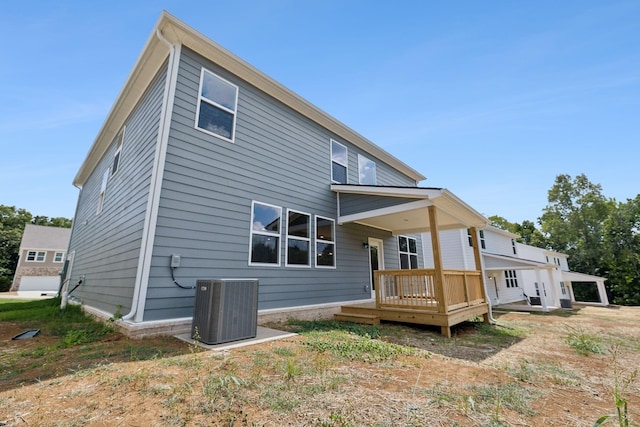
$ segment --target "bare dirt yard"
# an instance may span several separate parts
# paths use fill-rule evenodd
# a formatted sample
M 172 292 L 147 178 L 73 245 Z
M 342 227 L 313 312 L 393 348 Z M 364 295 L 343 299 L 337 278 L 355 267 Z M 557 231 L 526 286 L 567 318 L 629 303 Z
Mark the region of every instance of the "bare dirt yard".
M 497 326 L 468 322 L 453 328 L 453 339 L 442 338 L 435 328 L 385 323 L 377 328 L 358 326 L 345 330 L 285 324 L 267 326 L 301 332 L 294 337 L 219 352 L 203 351 L 199 346 L 170 338 L 136 341 L 113 335 L 90 350 L 80 345 L 65 352 L 51 351 L 58 337 L 42 336 L 17 341 L 10 338 L 24 329 L 20 323 L 0 322 L 0 368 L 8 370 L 0 374 L 0 426 L 591 426 L 602 416 L 616 413 L 615 394 L 627 401 L 629 425 L 640 424 L 640 380 L 634 373 L 640 366 L 640 307 L 580 307 L 575 310 L 544 314 L 496 313 Z M 152 360 L 137 361 L 136 353 L 156 351 Z M 624 425 L 614 416 L 602 425 Z

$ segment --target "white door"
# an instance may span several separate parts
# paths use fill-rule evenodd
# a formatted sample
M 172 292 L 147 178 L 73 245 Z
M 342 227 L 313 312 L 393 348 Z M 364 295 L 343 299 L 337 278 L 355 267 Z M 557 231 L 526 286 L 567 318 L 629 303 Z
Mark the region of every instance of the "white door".
M 372 298 L 375 298 L 375 289 L 374 272 L 378 270 L 383 270 L 384 268 L 383 243 L 382 239 L 368 238 L 369 254 L 369 261 L 371 274 L 370 277 L 370 284 L 371 294 Z

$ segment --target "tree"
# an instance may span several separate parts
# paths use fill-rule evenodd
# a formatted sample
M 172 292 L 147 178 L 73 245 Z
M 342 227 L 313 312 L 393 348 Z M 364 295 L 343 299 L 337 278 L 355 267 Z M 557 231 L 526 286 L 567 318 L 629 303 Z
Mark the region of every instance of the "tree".
M 569 175 L 558 175 L 554 184 L 548 193 L 548 204 L 539 220 L 542 232 L 547 240 L 549 248 L 567 254 L 569 258 L 569 266 L 571 270 L 594 275 L 603 274 L 604 268 L 603 223 L 615 207 L 615 201 L 606 199 L 602 194 L 601 185 L 591 183 L 585 175 L 581 174 L 572 179 Z
M 613 297 L 613 302 L 617 304 L 632 305 L 640 305 L 640 194 L 634 199 L 628 199 L 626 203 L 619 203 L 614 211 L 609 216 L 603 225 L 605 246 L 605 254 L 608 267 L 608 284 Z
M 521 243 L 533 246 L 545 248 L 547 247 L 547 243 L 543 234 L 535 228 L 535 223 L 531 221 L 525 220 L 520 224 L 516 223 L 512 223 L 500 216 L 495 215 L 489 217 L 492 226 L 521 236 L 516 240 Z
M 34 216 L 25 209 L 19 209 L 14 206 L 10 206 L 0 205 L 0 291 L 6 291 L 10 288 L 18 261 L 20 244 L 25 225 L 28 223 L 40 225 L 70 228 L 72 220 L 60 217 L 50 219 L 45 216 Z

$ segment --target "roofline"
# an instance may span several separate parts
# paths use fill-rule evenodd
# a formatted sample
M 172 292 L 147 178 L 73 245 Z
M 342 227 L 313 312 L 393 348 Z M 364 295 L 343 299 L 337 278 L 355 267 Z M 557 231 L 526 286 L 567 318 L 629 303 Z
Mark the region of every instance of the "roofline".
M 84 184 L 93 170 L 108 148 L 116 134 L 143 94 L 149 84 L 169 55 L 169 47 L 158 40 L 158 33 L 175 44 L 182 44 L 264 92 L 306 117 L 380 160 L 386 163 L 418 182 L 427 179 L 423 175 L 344 124 L 323 111 L 237 56 L 167 12 L 163 11 L 108 115 L 85 159 L 73 181 L 74 185 L 80 187 Z

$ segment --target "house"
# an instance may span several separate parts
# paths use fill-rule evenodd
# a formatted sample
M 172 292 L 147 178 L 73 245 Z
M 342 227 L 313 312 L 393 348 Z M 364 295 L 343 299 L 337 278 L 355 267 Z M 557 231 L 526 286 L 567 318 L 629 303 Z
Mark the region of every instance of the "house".
M 332 315 L 347 305 L 375 303 L 376 317 L 402 320 L 422 309 L 421 320 L 433 319 L 447 336 L 452 325 L 488 312 L 479 263 L 451 276 L 441 268 L 437 239 L 433 248 L 435 269 L 424 270 L 421 233 L 441 229 L 480 229 L 488 223 L 485 218 L 445 188 L 419 187 L 423 175 L 214 42 L 164 11 L 73 181 L 80 190 L 69 249 L 65 292 L 96 316 L 107 319 L 117 314 L 119 326 L 130 336 L 177 333 L 189 330 L 194 310 L 195 286 L 198 279 L 257 279 L 259 284 L 259 319 Z
M 567 255 L 517 242 L 519 235 L 491 226 L 479 231 L 480 247 L 483 269 L 486 280 L 487 297 L 492 306 L 505 306 L 510 304 L 524 302 L 543 311 L 554 309 L 571 307 L 573 302 L 582 302 L 608 306 L 608 300 L 604 285 L 604 278 L 570 271 L 567 262 Z M 472 241 L 468 230 L 451 230 L 441 232 L 440 238 L 446 269 L 465 268 L 473 261 Z M 574 292 L 575 287 L 587 290 L 586 294 L 595 294 L 594 298 L 588 301 L 575 297 Z M 424 253 L 428 257 L 430 236 L 423 234 Z M 428 258 L 424 262 L 429 266 Z M 579 291 L 579 296 L 586 293 Z
M 19 259 L 10 291 L 16 291 L 21 295 L 29 295 L 56 294 L 60 286 L 60 273 L 63 267 L 72 229 L 66 228 L 26 224 L 19 249 Z

